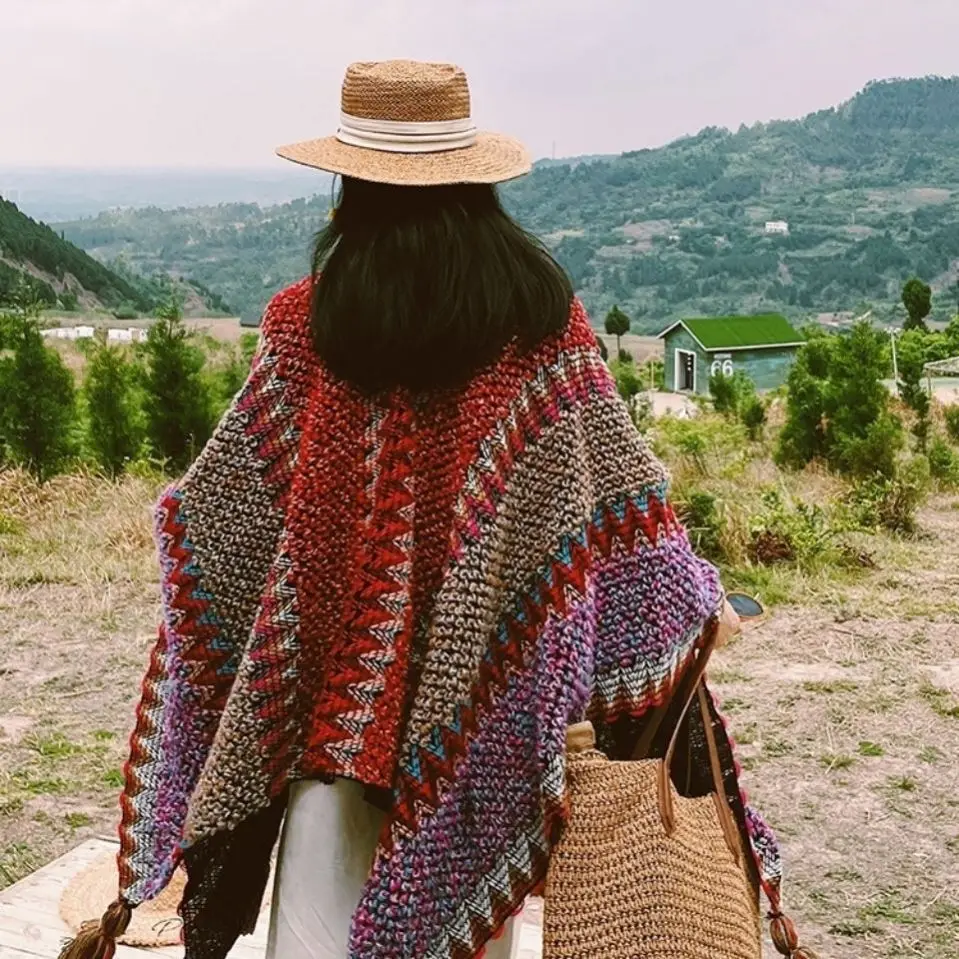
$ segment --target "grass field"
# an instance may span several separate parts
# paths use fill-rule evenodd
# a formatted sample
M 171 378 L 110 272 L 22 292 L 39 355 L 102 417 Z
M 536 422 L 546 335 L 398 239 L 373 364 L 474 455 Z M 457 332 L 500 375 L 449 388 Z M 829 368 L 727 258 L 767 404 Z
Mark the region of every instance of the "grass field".
M 959 606 L 959 512 L 953 499 L 937 498 L 922 512 L 920 535 L 907 541 L 885 539 L 873 546 L 878 567 L 857 577 L 823 578 L 796 587 L 803 605 L 779 605 L 768 622 L 747 632 L 720 655 L 712 673 L 741 748 L 748 789 L 783 839 L 787 868 L 787 905 L 800 923 L 806 940 L 829 959 L 954 959 L 959 953 Z M 160 481 L 128 478 L 117 484 L 90 477 L 60 477 L 41 489 L 17 471 L 0 474 L 0 886 L 14 881 L 90 835 L 113 833 L 126 737 L 159 606 L 148 507 L 159 491 Z

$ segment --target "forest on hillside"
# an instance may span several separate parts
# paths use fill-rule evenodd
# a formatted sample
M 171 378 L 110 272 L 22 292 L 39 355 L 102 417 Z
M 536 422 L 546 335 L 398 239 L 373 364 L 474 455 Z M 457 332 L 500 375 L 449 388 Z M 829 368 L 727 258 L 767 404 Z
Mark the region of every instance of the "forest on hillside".
M 207 315 L 230 313 L 230 308 L 223 298 L 200 282 L 160 269 L 147 276 L 121 258 L 105 265 L 69 241 L 60 233 L 26 215 L 13 203 L 0 197 L 0 307 L 27 299 L 43 308 L 69 312 L 91 308 L 110 311 L 118 318 L 132 318 L 173 302 L 190 305 Z
M 657 149 L 640 150 L 615 157 L 539 164 L 530 176 L 502 188 L 505 206 L 542 237 L 573 276 L 576 287 L 596 317 L 618 302 L 633 318 L 635 331 L 653 331 L 679 315 L 781 311 L 795 318 L 872 309 L 880 319 L 900 320 L 899 293 L 904 279 L 918 274 L 936 290 L 933 318 L 946 319 L 955 313 L 959 234 L 959 77 L 874 82 L 847 103 L 796 120 L 757 124 L 734 132 L 714 127 Z M 140 272 L 169 271 L 194 278 L 247 315 L 257 314 L 273 292 L 307 271 L 312 236 L 323 223 L 330 200 L 325 194 L 273 207 L 242 204 L 175 210 L 114 211 L 63 225 L 66 236 L 105 262 L 121 258 Z M 774 220 L 789 223 L 788 236 L 766 235 L 765 223 Z
M 36 300 L 46 306 L 55 306 L 66 298 L 66 305 L 76 305 L 76 290 L 87 291 L 109 306 L 129 302 L 139 309 L 148 309 L 152 304 L 142 289 L 114 272 L 46 226 L 23 214 L 16 205 L 0 197 L 0 303 L 9 301 L 19 287 L 25 286 Z M 73 291 L 55 290 L 50 280 L 65 281 L 69 275 L 75 283 Z M 36 276 L 37 272 L 50 277 Z

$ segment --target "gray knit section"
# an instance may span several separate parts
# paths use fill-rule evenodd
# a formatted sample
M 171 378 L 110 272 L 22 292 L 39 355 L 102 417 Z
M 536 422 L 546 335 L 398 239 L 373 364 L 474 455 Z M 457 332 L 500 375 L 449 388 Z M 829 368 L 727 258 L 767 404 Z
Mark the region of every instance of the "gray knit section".
M 460 561 L 454 564 L 438 594 L 421 677 L 404 743 L 421 742 L 434 726 L 451 722 L 457 704 L 467 700 L 492 633 L 516 595 L 556 550 L 562 536 L 589 521 L 597 504 L 663 484 L 667 474 L 636 430 L 620 397 L 595 395 L 584 408 L 567 412 L 544 430 L 533 447 L 527 450 L 516 464 L 495 515 L 481 520 L 482 536 L 468 542 Z
M 196 465 L 182 482 L 183 502 L 189 533 L 203 577 L 203 587 L 216 598 L 215 612 L 223 622 L 229 641 L 242 648 L 249 636 L 283 522 L 283 514 L 273 505 L 273 497 L 262 478 L 263 462 L 257 451 L 255 438 L 247 434 L 245 417 L 231 410 L 224 418 Z

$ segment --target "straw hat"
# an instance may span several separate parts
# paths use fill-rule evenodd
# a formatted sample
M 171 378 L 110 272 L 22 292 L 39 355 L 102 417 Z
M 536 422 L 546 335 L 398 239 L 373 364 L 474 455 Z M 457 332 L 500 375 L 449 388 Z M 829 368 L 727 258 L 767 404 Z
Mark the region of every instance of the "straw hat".
M 139 905 L 132 913 L 132 918 L 126 930 L 116 941 L 129 946 L 154 947 L 178 945 L 180 941 L 182 922 L 178 914 L 186 883 L 186 876 L 182 866 L 158 896 Z M 75 934 L 94 915 L 100 915 L 115 898 L 118 881 L 116 853 L 106 853 L 70 880 L 62 893 L 59 905 L 60 916 Z M 263 906 L 269 903 L 269 888 Z
M 466 73 L 456 65 L 402 60 L 353 63 L 347 70 L 342 89 L 340 128 L 334 136 L 278 147 L 277 155 L 300 164 L 364 180 L 401 185 L 438 185 L 460 183 L 498 183 L 518 177 L 532 169 L 529 155 L 521 143 L 505 135 L 477 131 L 472 119 L 470 95 Z

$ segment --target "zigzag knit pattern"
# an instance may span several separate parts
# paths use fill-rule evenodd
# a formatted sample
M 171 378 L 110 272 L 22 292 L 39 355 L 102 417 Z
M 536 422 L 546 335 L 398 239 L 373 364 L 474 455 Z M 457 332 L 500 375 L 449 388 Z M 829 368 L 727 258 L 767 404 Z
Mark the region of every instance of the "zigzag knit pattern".
M 144 686 L 127 772 L 120 854 L 122 893 L 133 904 L 160 892 L 184 852 L 199 877 L 183 915 L 207 917 L 185 925 L 190 956 L 224 959 L 230 943 L 203 931 L 216 909 L 254 916 L 256 905 L 217 885 L 230 870 L 264 868 L 246 852 L 251 830 L 274 828 L 288 785 L 299 778 L 345 776 L 392 793 L 393 801 L 366 890 L 354 914 L 350 955 L 359 959 L 472 959 L 542 881 L 564 810 L 565 730 L 586 715 L 599 725 L 641 715 L 670 692 L 722 596 L 715 570 L 695 556 L 669 504 L 666 473 L 638 436 L 601 360 L 586 313 L 575 303 L 566 332 L 527 354 L 512 348 L 461 391 L 433 396 L 365 396 L 332 377 L 315 359 L 309 343 L 310 282 L 305 280 L 277 297 L 266 312 L 262 345 L 249 380 L 197 463 L 157 506 L 157 534 L 164 580 L 164 620 Z M 776 895 L 780 867 L 774 838 L 757 813 L 742 816 L 771 895 Z M 252 845 L 267 851 L 273 835 L 263 831 Z

